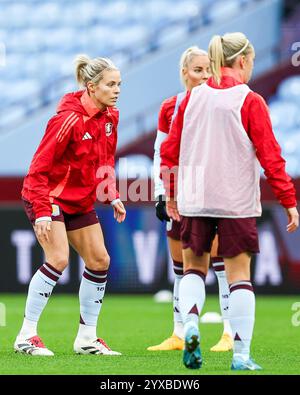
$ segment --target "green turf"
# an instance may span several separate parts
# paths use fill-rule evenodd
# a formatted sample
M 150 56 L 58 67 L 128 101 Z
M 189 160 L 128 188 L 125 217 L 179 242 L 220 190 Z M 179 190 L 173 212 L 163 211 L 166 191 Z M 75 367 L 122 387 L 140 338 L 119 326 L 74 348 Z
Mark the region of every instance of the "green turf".
M 201 369 L 196 371 L 186 369 L 182 364 L 182 351 L 162 352 L 146 352 L 146 346 L 157 344 L 170 334 L 172 329 L 172 304 L 156 304 L 151 296 L 106 296 L 102 309 L 98 332 L 113 349 L 122 352 L 122 356 L 111 357 L 74 355 L 72 349 L 73 341 L 77 331 L 78 313 L 78 302 L 76 296 L 67 296 L 53 295 L 40 321 L 39 333 L 48 347 L 56 353 L 52 358 L 35 357 L 16 354 L 12 351 L 13 342 L 21 324 L 25 302 L 25 295 L 0 295 L 0 303 L 4 303 L 7 311 L 6 327 L 0 327 L 0 374 L 96 374 L 100 375 L 117 374 L 166 374 L 170 375 L 197 374 L 300 374 L 300 355 L 299 350 L 300 326 L 294 327 L 291 322 L 293 303 L 299 301 L 300 297 L 257 297 L 256 322 L 251 356 L 265 369 L 261 372 L 230 372 L 231 353 L 212 353 L 208 349 L 217 342 L 222 329 L 221 324 L 201 324 L 202 348 L 204 363 Z M 218 298 L 212 296 L 207 298 L 204 311 L 218 311 Z

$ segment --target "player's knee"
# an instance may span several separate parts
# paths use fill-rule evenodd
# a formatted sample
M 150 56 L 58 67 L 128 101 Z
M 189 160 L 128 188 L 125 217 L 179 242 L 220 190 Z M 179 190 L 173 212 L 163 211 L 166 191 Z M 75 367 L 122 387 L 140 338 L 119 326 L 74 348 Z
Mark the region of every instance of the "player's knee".
M 195 272 L 199 271 L 203 273 L 205 275 L 207 275 L 208 270 L 207 265 L 198 265 L 190 263 L 185 263 L 184 268 L 184 273 L 190 270 L 197 271 Z
M 179 262 L 183 262 L 183 259 L 181 251 L 180 252 L 174 253 L 171 254 L 173 261 Z
M 110 256 L 107 254 L 109 253 L 106 253 L 102 255 L 94 258 L 92 262 L 89 262 L 89 263 L 88 267 L 92 270 L 101 271 L 106 270 L 109 268 L 110 262 Z
M 48 263 L 49 263 L 56 269 L 61 272 L 65 271 L 64 270 L 68 265 L 68 257 L 67 257 L 63 255 L 58 255 L 51 258 Z

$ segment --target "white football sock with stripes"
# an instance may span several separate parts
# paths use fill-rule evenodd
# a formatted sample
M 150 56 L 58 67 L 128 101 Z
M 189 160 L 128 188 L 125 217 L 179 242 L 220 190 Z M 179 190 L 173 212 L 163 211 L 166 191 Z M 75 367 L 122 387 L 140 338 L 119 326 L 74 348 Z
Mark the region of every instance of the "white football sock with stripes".
M 173 333 L 178 337 L 182 339 L 184 338 L 183 325 L 183 324 L 180 312 L 179 301 L 179 288 L 180 282 L 183 276 L 183 264 L 182 262 L 178 262 L 173 260 L 173 268 L 175 277 L 173 291 L 173 314 L 174 328 Z
M 250 348 L 253 332 L 255 317 L 255 297 L 252 286 L 251 281 L 239 281 L 230 285 L 229 312 L 229 316 L 234 342 L 234 356 L 238 356 L 246 360 L 250 357 Z
M 56 269 L 48 263 L 45 263 L 34 275 L 31 280 L 29 285 L 28 294 L 26 302 L 25 313 L 23 324 L 21 329 L 19 333 L 19 336 L 26 339 L 31 337 L 37 335 L 37 325 L 42 312 L 46 305 L 56 284 L 62 273 Z
M 80 310 L 80 323 L 77 338 L 81 338 L 87 340 L 95 340 L 97 337 L 97 323 L 100 312 L 105 291 L 107 275 L 107 270 L 101 271 L 96 271 L 85 268 L 82 278 L 79 292 Z
M 223 333 L 226 333 L 232 336 L 232 333 L 229 321 L 229 296 L 230 294 L 229 287 L 225 271 L 224 262 L 222 261 L 216 262 L 218 261 L 213 261 L 212 264 L 214 270 L 218 281 L 219 297 L 219 301 L 220 309 L 223 321 L 224 330 Z
M 187 270 L 184 274 L 179 286 L 179 303 L 181 315 L 184 325 L 184 329 L 185 335 L 187 330 L 191 324 L 198 326 L 199 320 L 199 316 L 202 310 L 205 300 L 205 275 L 201 271 L 195 270 Z

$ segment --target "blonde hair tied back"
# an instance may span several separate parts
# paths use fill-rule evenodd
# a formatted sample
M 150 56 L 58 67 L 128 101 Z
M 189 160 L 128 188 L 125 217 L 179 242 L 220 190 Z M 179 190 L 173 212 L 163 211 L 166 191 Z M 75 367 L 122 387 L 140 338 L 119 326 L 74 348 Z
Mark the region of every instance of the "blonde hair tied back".
M 117 68 L 111 60 L 107 58 L 103 58 L 99 57 L 92 59 L 86 55 L 81 54 L 76 56 L 74 60 L 75 66 L 75 74 L 77 83 L 82 86 L 86 87 L 88 82 L 90 81 L 96 84 L 103 78 L 103 72 L 106 70 L 118 70 Z
M 217 35 L 213 36 L 209 44 L 208 54 L 210 59 L 211 67 L 212 74 L 215 80 L 218 85 L 220 84 L 221 74 L 221 67 L 232 67 L 236 59 L 240 55 L 247 55 L 251 52 L 254 52 L 254 48 L 250 42 L 244 34 L 240 32 L 236 32 L 234 33 L 227 33 L 223 36 Z

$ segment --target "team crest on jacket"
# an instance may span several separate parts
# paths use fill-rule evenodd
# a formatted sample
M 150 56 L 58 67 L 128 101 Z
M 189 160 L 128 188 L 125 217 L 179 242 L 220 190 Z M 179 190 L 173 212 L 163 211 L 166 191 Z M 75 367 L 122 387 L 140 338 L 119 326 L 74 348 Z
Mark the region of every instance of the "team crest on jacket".
M 113 124 L 111 123 L 107 123 L 105 124 L 105 128 L 106 136 L 108 137 L 112 134 Z

